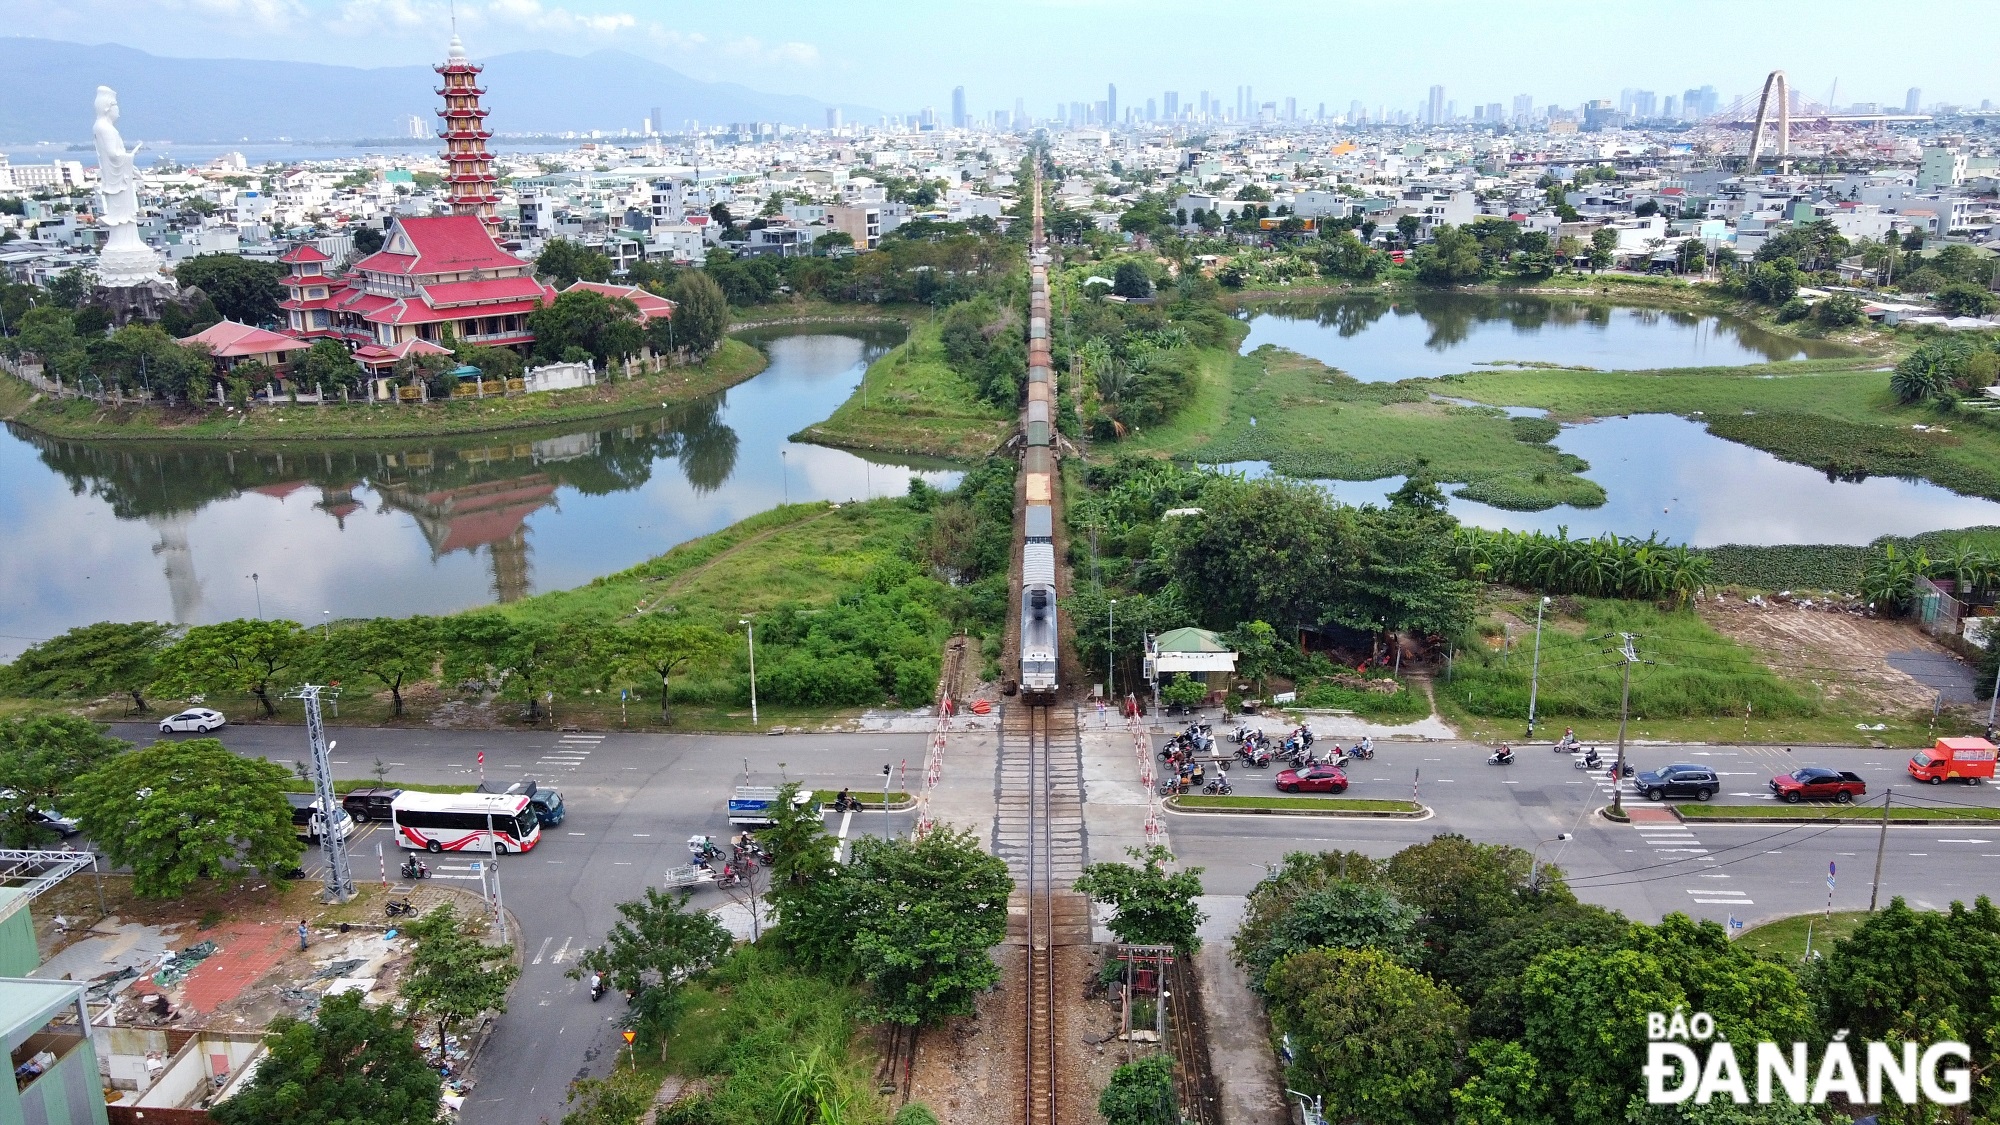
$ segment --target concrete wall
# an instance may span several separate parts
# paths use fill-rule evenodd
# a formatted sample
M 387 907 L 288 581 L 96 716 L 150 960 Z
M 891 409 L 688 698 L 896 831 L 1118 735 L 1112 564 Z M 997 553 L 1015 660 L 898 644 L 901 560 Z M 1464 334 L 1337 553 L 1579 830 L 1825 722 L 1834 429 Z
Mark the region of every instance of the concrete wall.
M 88 1039 L 75 1039 L 49 1070 L 18 1092 L 0 1082 L 0 1125 L 107 1125 L 106 1107 L 101 1089 L 96 1055 Z
M 27 977 L 41 962 L 26 894 L 15 888 L 6 888 L 15 896 L 0 901 L 0 977 Z

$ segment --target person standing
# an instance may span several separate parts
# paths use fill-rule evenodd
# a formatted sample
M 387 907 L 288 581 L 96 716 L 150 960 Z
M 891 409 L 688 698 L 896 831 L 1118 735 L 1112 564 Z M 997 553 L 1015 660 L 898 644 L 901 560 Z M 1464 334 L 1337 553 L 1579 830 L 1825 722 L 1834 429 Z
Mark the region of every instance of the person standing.
M 308 949 L 309 941 L 309 933 L 308 924 L 305 919 L 301 919 L 297 928 L 297 932 L 299 943 L 299 948 L 302 952 Z

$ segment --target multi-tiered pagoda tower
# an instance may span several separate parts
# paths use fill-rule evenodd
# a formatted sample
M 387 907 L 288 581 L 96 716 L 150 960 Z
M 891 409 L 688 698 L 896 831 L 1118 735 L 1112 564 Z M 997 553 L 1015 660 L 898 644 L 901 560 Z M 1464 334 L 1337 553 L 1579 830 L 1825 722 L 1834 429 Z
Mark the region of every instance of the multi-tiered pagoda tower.
M 483 68 L 469 62 L 459 37 L 454 35 L 450 43 L 447 63 L 434 68 L 444 81 L 437 93 L 444 98 L 444 108 L 438 112 L 444 124 L 440 137 L 446 141 L 444 182 L 453 214 L 477 216 L 492 233 L 499 229 L 497 176 L 485 143 L 492 133 L 484 126 L 488 111 L 479 104 L 485 90 L 476 83 Z

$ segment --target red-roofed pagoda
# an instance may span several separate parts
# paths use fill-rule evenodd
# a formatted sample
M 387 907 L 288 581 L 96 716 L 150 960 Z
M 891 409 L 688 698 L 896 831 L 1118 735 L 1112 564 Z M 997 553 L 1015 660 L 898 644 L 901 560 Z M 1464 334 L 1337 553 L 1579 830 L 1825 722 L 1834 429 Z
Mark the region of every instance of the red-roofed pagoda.
M 470 62 L 457 35 L 450 41 L 447 63 L 434 68 L 445 84 L 436 91 L 444 100 L 444 108 L 438 112 L 445 125 L 440 137 L 445 141 L 444 157 L 447 167 L 443 178 L 454 215 L 476 215 L 492 232 L 499 229 L 497 177 L 486 142 L 492 133 L 484 126 L 488 111 L 481 107 L 480 98 L 486 91 L 476 83 L 483 68 Z

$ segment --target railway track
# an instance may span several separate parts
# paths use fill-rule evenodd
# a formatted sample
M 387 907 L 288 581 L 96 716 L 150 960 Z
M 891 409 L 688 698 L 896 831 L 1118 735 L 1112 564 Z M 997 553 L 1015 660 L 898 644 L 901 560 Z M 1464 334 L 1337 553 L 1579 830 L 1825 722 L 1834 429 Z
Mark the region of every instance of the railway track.
M 1025 752 L 1027 775 L 1025 882 L 1027 971 L 1023 1010 L 1026 1063 L 1023 1073 L 1023 1121 L 1030 1125 L 1055 1125 L 1058 1120 L 1056 928 L 1055 907 L 1056 889 L 1053 745 L 1058 712 L 1050 707 L 1025 708 Z

